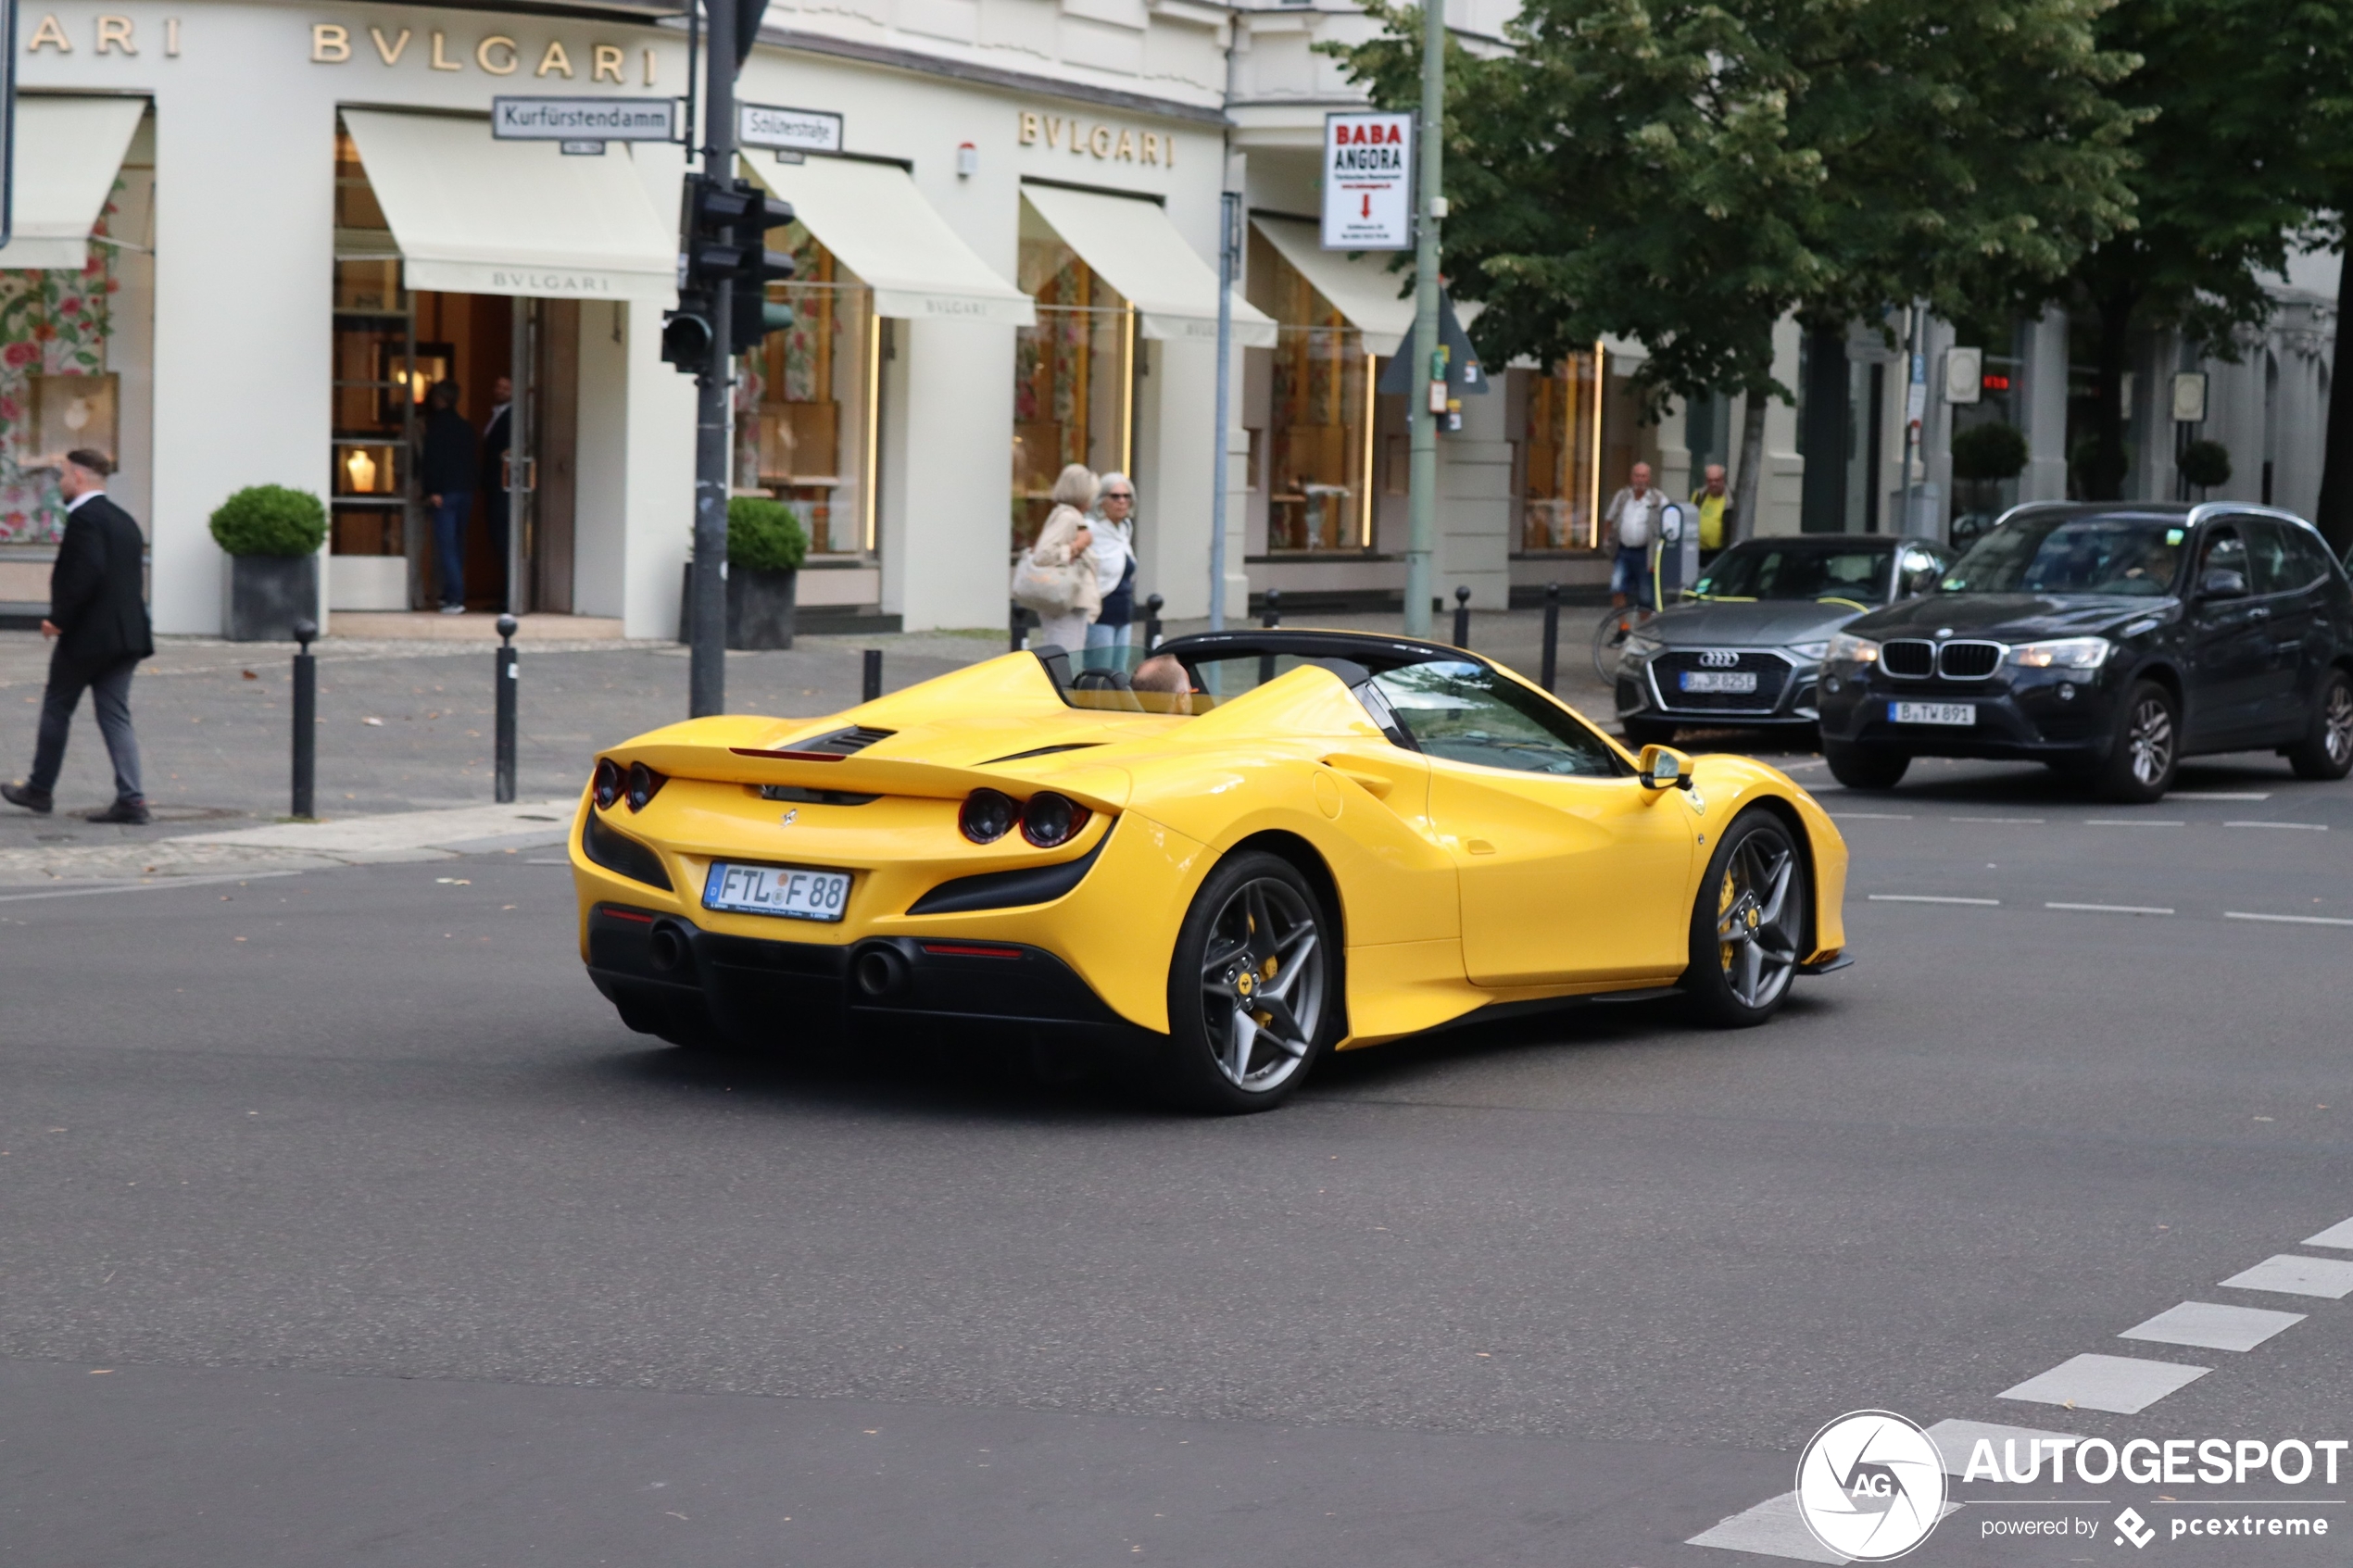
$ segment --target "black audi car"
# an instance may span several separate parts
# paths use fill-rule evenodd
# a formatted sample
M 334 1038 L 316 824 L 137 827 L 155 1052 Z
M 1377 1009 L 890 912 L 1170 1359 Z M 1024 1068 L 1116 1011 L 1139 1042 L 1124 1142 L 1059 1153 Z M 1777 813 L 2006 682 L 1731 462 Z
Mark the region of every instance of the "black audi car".
M 1850 621 L 1830 643 L 1819 689 L 1820 733 L 1830 771 L 1849 788 L 1889 789 L 1919 755 L 2037 760 L 2083 779 L 2108 799 L 2144 803 L 2164 795 L 2183 755 L 2276 748 L 2303 778 L 2340 779 L 2353 769 L 2353 587 L 2313 526 L 2289 513 L 2239 504 L 2033 504 L 2009 511 L 1942 578 L 1938 591 Z

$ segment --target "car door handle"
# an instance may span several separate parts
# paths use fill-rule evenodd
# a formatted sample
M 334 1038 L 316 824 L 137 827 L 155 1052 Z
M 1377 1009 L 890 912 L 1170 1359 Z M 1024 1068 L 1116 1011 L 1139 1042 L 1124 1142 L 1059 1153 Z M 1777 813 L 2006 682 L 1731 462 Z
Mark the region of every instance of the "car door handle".
M 2247 616 L 2250 621 L 2264 621 L 2270 618 L 2271 612 L 2268 608 L 2260 607 L 2256 607 L 2247 611 Z
M 1395 781 L 1381 773 L 1352 768 L 1331 759 L 1324 759 L 1324 763 L 1337 773 L 1352 782 L 1378 799 L 1386 799 L 1394 788 Z

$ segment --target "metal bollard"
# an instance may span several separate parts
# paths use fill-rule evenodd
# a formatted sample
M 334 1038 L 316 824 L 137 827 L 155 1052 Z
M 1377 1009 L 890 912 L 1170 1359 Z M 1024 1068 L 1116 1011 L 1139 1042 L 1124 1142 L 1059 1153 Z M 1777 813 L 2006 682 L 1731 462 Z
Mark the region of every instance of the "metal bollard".
M 1549 693 L 1554 690 L 1556 681 L 1561 586 L 1558 583 L 1547 584 L 1541 669 L 1541 684 Z
M 1270 588 L 1265 596 L 1262 617 L 1262 627 L 1267 629 L 1278 628 L 1281 622 L 1281 590 Z
M 1469 646 L 1469 606 L 1470 589 L 1466 585 L 1459 585 L 1455 591 L 1456 605 L 1453 621 L 1453 645 L 1466 649 Z
M 1154 594 L 1148 596 L 1145 604 L 1146 615 L 1144 626 L 1144 651 L 1148 655 L 1155 651 L 1162 637 L 1161 612 L 1164 603 L 1164 596 Z
M 308 646 L 318 634 L 316 622 L 301 618 L 292 627 L 299 647 L 293 662 L 293 709 L 291 816 L 307 820 L 315 818 L 316 703 L 316 660 Z
M 883 649 L 868 649 L 863 651 L 862 669 L 862 700 L 869 702 L 878 699 L 883 695 Z
M 1009 651 L 1018 652 L 1023 650 L 1025 643 L 1024 627 L 1025 610 L 1018 601 L 1009 601 L 1010 607 L 1009 629 L 1010 633 Z
M 502 804 L 513 803 L 517 797 L 517 651 L 510 642 L 520 624 L 512 614 L 501 614 L 495 624 L 503 641 L 496 655 L 496 711 L 494 775 L 496 802 Z

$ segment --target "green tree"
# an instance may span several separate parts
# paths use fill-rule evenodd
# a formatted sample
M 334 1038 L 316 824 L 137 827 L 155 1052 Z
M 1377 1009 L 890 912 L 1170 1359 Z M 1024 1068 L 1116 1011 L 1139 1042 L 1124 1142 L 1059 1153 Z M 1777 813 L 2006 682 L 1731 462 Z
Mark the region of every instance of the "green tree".
M 1636 385 L 1652 406 L 1713 390 L 1749 395 L 1737 505 L 1743 530 L 1755 522 L 1766 400 L 1792 395 L 1772 377 L 1772 329 L 1787 314 L 1819 322 L 1878 318 L 1891 302 L 1924 297 L 1949 310 L 2044 285 L 2129 217 L 2121 176 L 2131 117 L 2103 92 L 2132 63 L 2097 46 L 2092 26 L 2104 0 L 1530 0 L 1508 29 L 1509 50 L 1486 56 L 1450 47 L 1446 150 L 1452 203 L 1445 250 L 1455 295 L 1486 303 L 1474 335 L 1491 363 L 1523 353 L 1548 362 L 1609 333 L 1640 340 L 1647 351 Z M 1340 55 L 1378 103 L 1407 107 L 1417 100 L 1419 12 L 1376 0 L 1382 34 Z
M 2315 210 L 2326 201 L 2324 170 L 2351 119 L 2332 120 L 2316 112 L 2321 98 L 2343 90 L 2326 60 L 2341 69 L 2353 56 L 2353 13 L 2329 0 L 2120 0 L 2096 24 L 2102 47 L 2139 61 L 2113 94 L 2137 123 L 2126 178 L 2133 197 L 2133 221 L 2087 249 L 2073 269 L 2061 299 L 2093 318 L 2096 330 L 2095 415 L 2081 478 L 2092 498 L 2120 498 L 2129 465 L 2121 383 L 2135 330 L 2171 327 L 2217 358 L 2236 358 L 2235 331 L 2262 323 L 2271 310 L 2261 275 L 2284 270 L 2289 251 L 2319 239 Z

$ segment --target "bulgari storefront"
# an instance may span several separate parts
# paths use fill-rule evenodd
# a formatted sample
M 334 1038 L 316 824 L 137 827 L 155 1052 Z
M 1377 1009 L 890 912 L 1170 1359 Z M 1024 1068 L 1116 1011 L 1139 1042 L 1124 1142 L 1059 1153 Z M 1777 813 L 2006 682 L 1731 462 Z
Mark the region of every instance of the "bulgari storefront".
M 673 303 L 680 146 L 613 141 L 593 150 L 491 136 L 494 96 L 665 99 L 686 92 L 685 31 L 653 12 L 515 13 L 375 6 L 35 6 L 20 21 L 15 240 L 0 251 L 0 602 L 40 601 L 62 515 L 31 457 L 66 446 L 101 446 L 118 455 L 117 494 L 152 533 L 152 596 L 160 631 L 207 633 L 220 628 L 224 566 L 206 520 L 237 488 L 270 482 L 319 494 L 333 516 L 322 576 L 331 612 L 426 608 L 438 570 L 415 466 L 422 395 L 447 381 L 477 434 L 489 433 L 507 383 L 525 505 L 516 583 L 494 543 L 504 464 L 480 464 L 465 565 L 468 605 L 617 618 L 631 636 L 673 635 L 691 531 L 693 382 L 659 361 L 661 313 Z M 1009 551 L 1035 530 L 1063 463 L 1126 470 L 1138 483 L 1142 582 L 1182 615 L 1206 608 L 1221 109 L 1004 73 L 932 71 L 920 61 L 769 33 L 740 78 L 741 99 L 839 118 L 838 152 L 747 150 L 741 168 L 794 205 L 798 221 L 770 243 L 796 252 L 795 325 L 743 358 L 736 397 L 735 487 L 794 504 L 813 538 L 799 600 L 820 622 L 919 627 L 1002 624 Z M 1277 322 L 1240 303 L 1237 343 L 1272 348 Z

